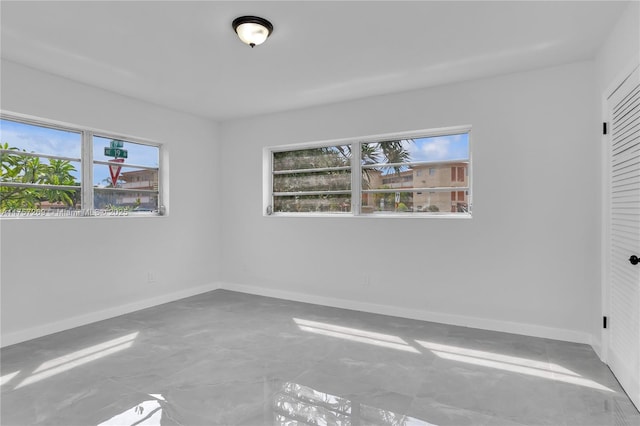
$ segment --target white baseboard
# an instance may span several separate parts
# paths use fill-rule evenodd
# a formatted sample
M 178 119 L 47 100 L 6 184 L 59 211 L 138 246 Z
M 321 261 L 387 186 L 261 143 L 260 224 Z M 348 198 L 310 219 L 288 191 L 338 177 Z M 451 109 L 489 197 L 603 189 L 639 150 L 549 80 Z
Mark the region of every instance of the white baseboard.
M 64 319 L 56 322 L 44 324 L 34 327 L 2 335 L 0 341 L 0 347 L 7 346 L 80 326 L 107 319 L 140 310 L 218 289 L 219 283 L 213 283 L 179 291 L 161 295 L 155 297 L 134 302 Z
M 458 315 L 386 305 L 322 296 L 264 287 L 225 282 L 217 282 L 134 302 L 69 318 L 3 335 L 0 340 L 0 347 L 6 346 L 99 321 L 218 289 L 223 289 L 245 293 L 353 310 L 439 323 L 518 334 L 523 335 L 588 344 L 592 346 L 598 355 L 600 347 L 590 334 L 578 331 L 521 323 Z
M 447 324 L 530 336 L 587 344 L 592 344 L 592 337 L 589 333 L 572 330 L 537 325 L 458 315 L 386 305 L 301 293 L 278 289 L 226 282 L 219 282 L 218 288 L 234 291 L 307 303 L 399 317 Z
M 601 341 L 599 338 L 592 334 L 591 336 L 590 334 L 590 344 L 597 356 L 604 362 L 605 362 L 604 355 L 602 350 L 602 346 Z
M 636 407 L 640 410 L 640 378 L 635 374 L 636 366 L 632 363 L 630 364 L 616 355 L 615 351 L 611 351 L 608 355 L 613 364 L 617 366 L 616 371 L 614 374 L 629 397 Z

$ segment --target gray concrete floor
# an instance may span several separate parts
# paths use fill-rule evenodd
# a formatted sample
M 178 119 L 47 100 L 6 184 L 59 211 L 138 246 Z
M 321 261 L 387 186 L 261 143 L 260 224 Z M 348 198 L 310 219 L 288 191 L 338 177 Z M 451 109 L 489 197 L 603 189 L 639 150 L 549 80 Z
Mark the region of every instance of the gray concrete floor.
M 7 347 L 1 350 L 1 425 L 231 425 L 294 424 L 391 425 L 640 425 L 640 416 L 615 379 L 589 346 L 364 313 L 219 290 Z

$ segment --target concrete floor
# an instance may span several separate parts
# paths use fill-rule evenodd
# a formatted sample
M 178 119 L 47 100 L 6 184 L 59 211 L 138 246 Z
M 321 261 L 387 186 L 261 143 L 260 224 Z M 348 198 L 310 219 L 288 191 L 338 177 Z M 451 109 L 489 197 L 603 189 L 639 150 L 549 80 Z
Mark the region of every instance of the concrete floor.
M 640 425 L 640 416 L 611 373 L 589 346 L 364 313 L 217 290 L 212 292 L 7 347 L 1 350 L 1 425 L 233 425 L 292 424 L 389 425 Z

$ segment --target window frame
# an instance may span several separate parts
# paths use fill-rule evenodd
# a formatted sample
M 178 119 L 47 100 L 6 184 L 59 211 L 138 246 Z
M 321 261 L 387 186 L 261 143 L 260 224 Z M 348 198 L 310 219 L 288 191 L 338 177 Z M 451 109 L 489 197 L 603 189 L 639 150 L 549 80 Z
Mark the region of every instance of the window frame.
M 391 133 L 337 139 L 271 146 L 263 148 L 263 199 L 262 208 L 263 216 L 276 217 L 347 217 L 372 218 L 440 218 L 471 219 L 473 210 L 472 185 L 473 164 L 472 155 L 472 125 L 467 125 L 456 126 Z M 361 178 L 362 171 L 361 154 L 361 144 L 376 143 L 392 140 L 427 138 L 442 136 L 452 136 L 467 133 L 469 154 L 467 170 L 468 185 L 464 187 L 450 187 L 456 191 L 468 191 L 469 212 L 442 212 L 438 213 L 416 212 L 409 213 L 399 212 L 381 212 L 374 214 L 362 213 L 362 197 L 363 193 Z M 273 160 L 275 152 L 282 152 L 336 146 L 339 145 L 351 145 L 351 212 L 274 212 L 273 183 Z M 441 188 L 413 188 L 407 188 L 404 192 L 415 192 L 419 191 L 440 192 Z M 384 190 L 366 190 L 366 193 L 384 192 Z M 446 159 L 443 163 L 450 161 Z
M 0 110 L 0 119 L 7 120 L 23 124 L 76 133 L 80 134 L 80 171 L 81 181 L 79 189 L 81 196 L 81 207 L 77 210 L 62 209 L 69 214 L 36 214 L 0 215 L 0 219 L 25 218 L 58 218 L 81 217 L 157 217 L 166 215 L 167 211 L 164 201 L 165 174 L 163 165 L 165 153 L 164 144 L 146 139 L 83 126 L 74 125 L 60 121 Z M 95 160 L 93 154 L 94 136 L 158 148 L 158 167 L 141 166 L 130 164 L 135 168 L 152 169 L 158 171 L 158 207 L 156 211 L 146 212 L 127 211 L 125 215 L 120 209 L 116 208 L 112 211 L 94 208 L 94 201 L 93 169 L 95 164 L 103 164 L 103 160 Z M 78 161 L 78 158 L 69 158 L 43 153 L 34 153 L 36 157 L 63 159 Z M 134 189 L 128 190 L 122 188 L 122 192 L 141 192 Z M 54 189 L 79 188 L 76 186 L 59 187 Z M 42 187 L 49 187 L 52 185 L 46 185 Z

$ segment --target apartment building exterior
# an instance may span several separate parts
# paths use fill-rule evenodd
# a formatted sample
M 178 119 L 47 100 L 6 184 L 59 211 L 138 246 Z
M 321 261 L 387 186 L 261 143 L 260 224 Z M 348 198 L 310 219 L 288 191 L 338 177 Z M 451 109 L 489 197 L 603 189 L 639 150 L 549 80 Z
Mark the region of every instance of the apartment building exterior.
M 421 163 L 413 166 L 407 170 L 398 172 L 370 170 L 364 182 L 369 189 L 398 189 L 402 190 L 394 193 L 367 193 L 363 194 L 362 207 L 364 211 L 387 211 L 404 210 L 418 212 L 422 211 L 441 212 L 464 212 L 469 211 L 470 200 L 469 191 L 469 161 L 448 161 L 444 162 Z M 393 198 L 389 195 L 393 194 Z
M 124 183 L 119 184 L 119 188 L 131 190 L 133 189 L 158 191 L 158 170 L 145 170 L 139 170 L 121 173 L 120 178 Z M 138 206 L 156 208 L 157 204 L 157 193 L 141 192 L 128 192 L 119 194 L 117 201 L 117 206 Z

